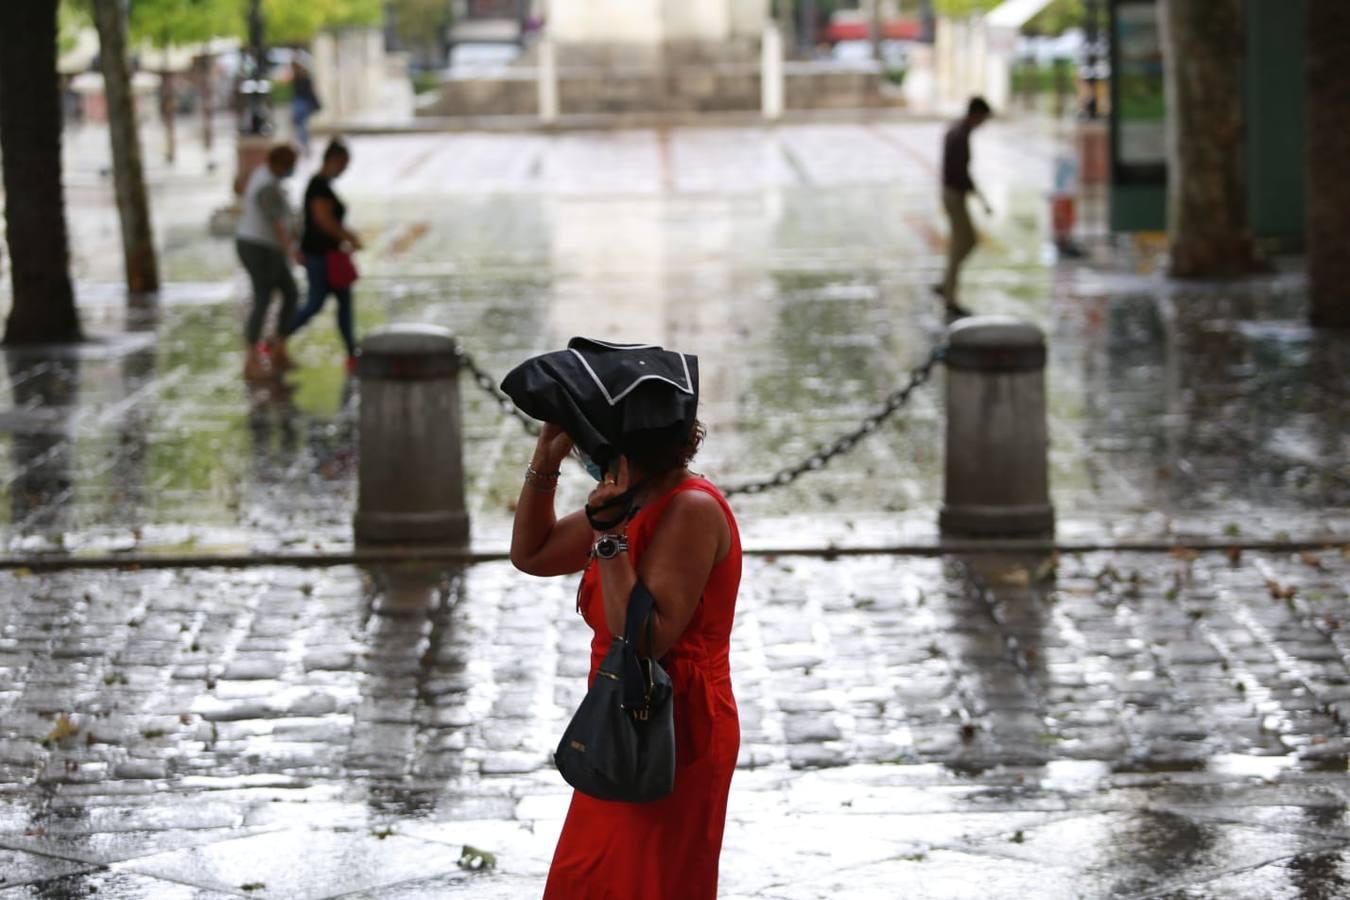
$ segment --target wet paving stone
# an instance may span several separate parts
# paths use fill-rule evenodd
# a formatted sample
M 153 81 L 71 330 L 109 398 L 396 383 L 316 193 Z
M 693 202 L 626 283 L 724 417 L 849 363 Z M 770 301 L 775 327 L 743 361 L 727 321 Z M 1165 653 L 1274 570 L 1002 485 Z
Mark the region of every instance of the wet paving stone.
M 0 891 L 2 900 L 81 900 L 86 897 L 101 900 L 173 900 L 226 900 L 240 895 L 218 892 L 164 880 L 140 876 L 132 873 L 97 870 L 89 873 L 49 879 L 23 887 Z
M 1329 553 L 1315 569 L 1291 554 L 1249 554 L 1236 566 L 1220 553 L 1182 560 L 1145 554 L 1101 553 L 1061 560 L 1052 578 L 1002 585 L 1010 558 L 748 560 L 731 656 L 744 733 L 724 866 L 726 896 L 824 897 L 847 877 L 880 896 L 888 879 L 910 878 L 919 896 L 955 896 L 981 882 L 990 896 L 1014 896 L 1029 871 L 1044 874 L 1047 895 L 1138 896 L 1200 891 L 1258 863 L 1274 883 L 1295 877 L 1294 857 L 1323 860 L 1349 842 L 1344 724 L 1327 713 L 1350 669 L 1323 607 L 1345 603 L 1349 559 Z M 373 582 L 355 568 L 307 572 L 324 599 L 296 593 L 267 611 L 276 618 L 301 613 L 289 639 L 268 654 L 247 646 L 260 608 L 247 598 L 192 611 L 194 633 L 164 650 L 164 665 L 130 668 L 123 659 L 159 630 L 107 619 L 103 662 L 74 669 L 52 653 L 66 638 L 27 613 L 33 607 L 85 622 L 103 605 L 127 608 L 147 593 L 240 597 L 291 570 L 64 573 L 1 576 L 0 631 L 26 651 L 6 658 L 0 744 L 10 789 L 0 794 L 0 845 L 16 855 L 6 867 L 39 884 L 101 864 L 143 877 L 236 893 L 254 878 L 282 897 L 397 890 L 410 897 L 536 885 L 567 802 L 548 755 L 584 684 L 586 634 L 577 624 L 569 578 L 540 583 L 493 562 L 460 572 L 462 599 L 448 609 L 429 604 L 391 628 L 367 618 Z M 504 831 L 501 870 L 478 881 L 459 871 L 453 851 L 431 872 L 401 861 L 421 857 L 422 824 L 470 818 Z M 252 849 L 278 834 L 309 841 L 315 858 L 357 854 L 373 881 L 296 883 Z M 1324 600 L 1273 600 L 1264 581 L 1287 578 Z M 501 643 L 507 609 L 535 623 L 528 642 Z M 265 679 L 225 678 L 238 663 L 278 660 Z M 1137 589 L 1121 592 L 1101 571 L 1138 572 Z M 904 585 L 885 606 L 839 600 L 879 594 L 888 585 Z M 320 668 L 304 662 L 334 647 L 343 649 Z M 804 874 L 788 884 L 771 877 L 787 866 Z M 953 883 L 959 860 L 969 864 L 967 881 Z M 1171 615 L 1203 602 L 1204 616 Z M 212 635 L 211 652 L 190 648 Z
M 997 122 L 980 139 L 975 166 L 999 210 L 968 272 L 967 303 L 1040 323 L 1048 334 L 1052 486 L 1064 537 L 1328 538 L 1323 551 L 1194 557 L 1099 552 L 1056 559 L 749 558 L 731 654 L 743 736 L 721 871 L 724 898 L 1346 897 L 1350 689 L 1347 358 L 1345 339 L 1305 327 L 1305 279 L 1292 271 L 1238 285 L 1178 286 L 1150 273 L 1045 264 L 1041 218 L 1059 136 L 1033 122 Z M 573 581 L 528 579 L 497 562 L 460 571 L 279 568 L 0 574 L 0 898 L 517 897 L 538 895 L 569 797 L 548 756 L 584 689 L 589 632 L 573 612 Z M 701 354 L 709 440 L 697 466 L 724 485 L 766 474 L 854 426 L 940 338 L 944 325 L 929 292 L 944 257 L 932 182 L 940 129 L 936 122 L 596 134 L 359 137 L 343 188 L 367 241 L 358 307 L 360 329 L 409 320 L 446 324 L 493 374 L 591 324 L 596 337 L 653 339 Z M 126 308 L 110 191 L 91 162 L 106 146 L 82 131 L 68 145 L 81 314 L 99 340 L 66 355 L 10 354 L 0 378 L 0 539 L 10 554 L 347 550 L 355 492 L 355 381 L 344 377 L 332 328 L 318 322 L 294 346 L 302 368 L 283 382 L 249 387 L 238 380 L 238 332 L 245 292 L 230 245 L 204 236 L 203 212 L 225 199 L 228 177 L 151 168 L 151 180 L 176 199 L 163 208 L 165 290 L 153 309 Z M 782 491 L 735 501 L 749 546 L 873 546 L 931 539 L 941 486 L 941 378 L 880 435 Z M 469 506 L 478 548 L 504 547 L 528 438 L 472 387 L 463 396 Z M 496 869 L 470 873 L 456 864 L 465 844 L 497 854 Z M 579 506 L 586 486 L 569 471 L 559 500 Z
M 124 870 L 236 894 L 304 900 L 334 896 L 454 868 L 449 848 L 439 848 L 395 834 L 289 830 L 217 842 L 206 847 L 158 854 L 120 865 Z
M 723 484 L 757 477 L 835 437 L 871 409 L 926 352 L 944 327 L 930 292 L 944 253 L 933 181 L 940 126 L 916 122 L 732 130 L 492 136 L 504 159 L 531 159 L 528 177 L 482 164 L 474 135 L 357 137 L 343 191 L 367 236 L 358 319 L 363 331 L 390 321 L 428 321 L 452 327 L 488 370 L 499 375 L 527 353 L 558 344 L 596 306 L 613 310 L 597 336 L 655 339 L 697 351 L 705 373 L 704 414 L 713 435 L 699 464 Z M 155 221 L 174 235 L 161 260 L 170 282 L 155 307 L 126 309 L 110 185 L 95 178 L 72 202 L 82 314 L 101 341 L 59 359 L 11 353 L 0 383 L 12 406 L 0 410 L 5 542 L 16 553 L 349 547 L 354 483 L 354 382 L 342 376 L 336 337 L 318 322 L 296 342 L 301 368 L 284 383 L 250 389 L 238 381 L 238 331 L 245 288 L 230 243 L 205 234 L 204 213 L 228 196 L 228 165 L 210 175 L 153 167 L 150 178 L 174 196 Z M 1095 533 L 1272 536 L 1282 531 L 1343 531 L 1350 495 L 1343 397 L 1350 383 L 1345 338 L 1304 326 L 1306 284 L 1294 271 L 1232 285 L 1178 285 L 1113 264 L 1102 270 L 1044 262 L 1044 194 L 1067 134 L 1030 119 L 995 123 L 980 138 L 975 165 L 1000 214 L 981 224 L 989 237 L 970 266 L 970 306 L 1035 320 L 1048 333 L 1053 492 L 1066 524 L 1079 515 Z M 919 394 L 896 426 L 829 467 L 779 492 L 741 501 L 746 521 L 805 516 L 806 530 L 774 523 L 778 538 L 838 530 L 846 542 L 931 529 L 931 511 L 940 500 L 942 395 L 939 383 Z M 501 535 L 527 447 L 481 392 L 464 394 L 470 506 L 478 536 Z M 94 172 L 106 164 L 106 144 L 84 138 L 70 148 L 76 170 Z M 777 175 L 747 177 L 742 151 Z M 1328 523 L 1310 524 L 1308 513 L 1331 513 Z

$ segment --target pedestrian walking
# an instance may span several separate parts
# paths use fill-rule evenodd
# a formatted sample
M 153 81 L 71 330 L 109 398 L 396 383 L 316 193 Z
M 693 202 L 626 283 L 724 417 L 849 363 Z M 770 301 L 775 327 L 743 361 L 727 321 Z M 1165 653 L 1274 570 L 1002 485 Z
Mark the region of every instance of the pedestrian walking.
M 981 202 L 987 214 L 993 213 L 987 200 L 972 180 L 969 170 L 971 154 L 970 137 L 991 115 L 991 108 L 983 98 L 977 96 L 971 99 L 965 116 L 951 125 L 944 135 L 941 174 L 942 202 L 951 227 L 946 267 L 942 284 L 934 286 L 934 291 L 944 299 L 947 312 L 951 317 L 970 316 L 969 310 L 960 304 L 958 294 L 960 268 L 979 241 L 967 207 L 968 196 L 973 193 Z
M 252 307 L 245 324 L 246 357 L 243 374 L 249 379 L 261 378 L 291 367 L 285 344 L 285 329 L 296 315 L 298 292 L 291 270 L 292 262 L 299 263 L 301 258 L 294 234 L 293 214 L 287 199 L 284 181 L 293 174 L 297 157 L 296 151 L 286 144 L 270 148 L 264 163 L 251 172 L 243 194 L 242 213 L 236 231 L 236 252 L 249 277 L 252 290 Z M 262 340 L 266 319 L 273 293 L 282 295 L 276 337 L 268 341 Z
M 705 433 L 697 418 L 697 358 L 644 345 L 614 345 L 575 337 L 566 350 L 529 360 L 507 376 L 502 387 L 527 414 L 545 420 L 515 509 L 511 561 L 521 571 L 542 577 L 581 572 L 576 608 L 592 630 L 590 680 L 593 685 L 615 634 L 623 634 L 630 599 L 643 585 L 654 599 L 651 615 L 636 627 L 639 655 L 659 661 L 673 685 L 674 787 L 665 797 L 641 803 L 608 801 L 574 791 L 548 876 L 544 900 L 623 897 L 638 900 L 714 900 L 730 785 L 739 752 L 740 729 L 729 669 L 729 643 L 741 573 L 741 546 L 735 518 L 725 498 L 713 484 L 688 469 Z M 554 494 L 563 460 L 575 450 L 598 483 L 584 508 L 555 519 Z
M 310 142 L 309 119 L 323 107 L 316 92 L 312 76 L 307 67 L 301 60 L 297 59 L 292 62 L 292 88 L 291 111 L 296 141 L 305 157 L 309 156 Z
M 335 138 L 325 149 L 320 169 L 308 182 L 303 201 L 303 226 L 300 245 L 308 281 L 307 301 L 283 332 L 286 338 L 295 333 L 320 311 L 331 294 L 337 301 L 337 324 L 345 347 L 348 371 L 354 371 L 356 354 L 352 289 L 356 274 L 351 262 L 351 253 L 363 247 L 359 237 L 345 227 L 346 207 L 333 190 L 332 184 L 346 169 L 350 161 L 350 150 Z

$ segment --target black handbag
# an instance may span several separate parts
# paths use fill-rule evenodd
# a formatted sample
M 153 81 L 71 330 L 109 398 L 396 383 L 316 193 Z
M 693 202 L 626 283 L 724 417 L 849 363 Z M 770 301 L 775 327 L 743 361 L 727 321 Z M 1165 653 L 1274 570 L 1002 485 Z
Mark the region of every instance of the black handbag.
M 614 638 L 594 681 L 563 734 L 553 759 L 564 780 L 578 791 L 601 800 L 640 803 L 659 799 L 673 791 L 675 772 L 675 742 L 671 679 L 656 660 L 637 656 L 638 636 L 653 607 L 653 597 L 640 580 L 630 595 L 623 636 Z

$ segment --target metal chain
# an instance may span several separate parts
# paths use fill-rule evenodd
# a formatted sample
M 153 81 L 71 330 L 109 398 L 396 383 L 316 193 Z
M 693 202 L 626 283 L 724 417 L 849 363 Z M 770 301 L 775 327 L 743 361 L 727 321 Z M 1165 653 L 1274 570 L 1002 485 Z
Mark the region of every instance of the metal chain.
M 456 341 L 456 354 L 458 362 L 470 373 L 476 384 L 506 412 L 519 421 L 527 434 L 536 437 L 540 434 L 541 428 L 537 422 L 517 408 L 513 400 L 499 388 L 495 379 L 480 367 L 471 354 Z
M 805 473 L 822 469 L 837 457 L 850 451 L 865 437 L 873 432 L 908 401 L 915 390 L 929 380 L 933 368 L 944 358 L 945 346 L 936 346 L 925 361 L 911 371 L 908 383 L 890 394 L 879 409 L 867 418 L 856 428 L 817 450 L 799 463 L 781 470 L 766 479 L 730 487 L 724 491 L 725 496 L 755 495 L 790 484 Z
M 943 358 L 946 347 L 939 345 L 933 349 L 925 361 L 911 371 L 909 382 L 890 394 L 876 412 L 864 419 L 858 427 L 823 446 L 797 464 L 784 469 L 765 479 L 731 487 L 724 491 L 725 496 L 755 495 L 791 484 L 803 474 L 822 469 L 837 457 L 850 451 L 865 437 L 873 433 L 908 401 L 915 390 L 929 380 L 933 369 Z M 482 369 L 470 353 L 456 343 L 457 361 L 469 372 L 480 389 L 490 397 L 507 413 L 518 420 L 527 434 L 537 437 L 541 429 L 537 422 L 517 408 L 509 396 L 500 390 L 495 379 Z

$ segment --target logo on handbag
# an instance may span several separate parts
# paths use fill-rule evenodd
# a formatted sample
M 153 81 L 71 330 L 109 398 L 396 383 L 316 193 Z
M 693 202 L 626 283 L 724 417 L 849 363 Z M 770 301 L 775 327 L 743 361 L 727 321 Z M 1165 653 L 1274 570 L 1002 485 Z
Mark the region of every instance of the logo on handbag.
M 569 746 L 573 749 L 583 753 L 586 752 L 586 747 L 584 743 L 574 740 L 569 740 Z

